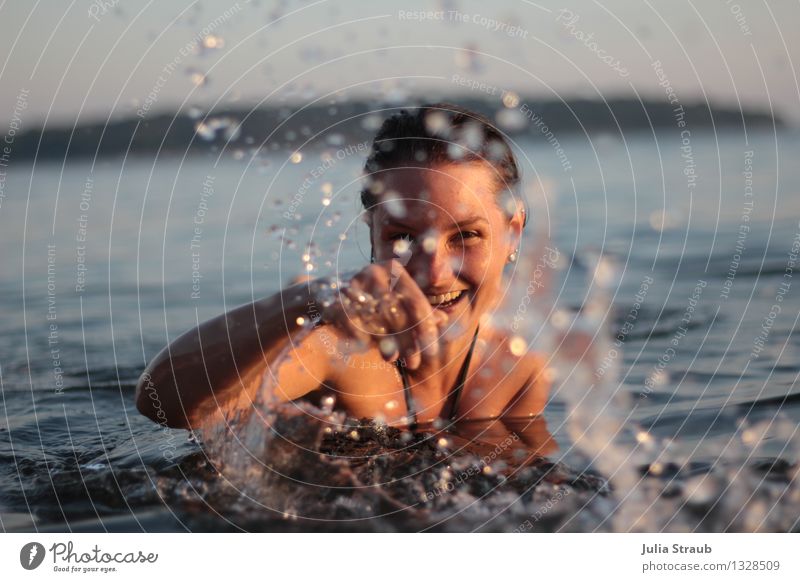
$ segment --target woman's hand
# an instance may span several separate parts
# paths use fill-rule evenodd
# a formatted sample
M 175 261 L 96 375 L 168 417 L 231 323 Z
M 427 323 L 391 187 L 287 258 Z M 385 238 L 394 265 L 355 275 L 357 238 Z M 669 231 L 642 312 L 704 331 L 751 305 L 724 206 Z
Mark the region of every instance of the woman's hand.
M 322 320 L 335 326 L 352 338 L 363 343 L 365 348 L 376 345 L 386 361 L 403 360 L 408 368 L 416 369 L 427 359 L 436 357 L 439 352 L 440 328 L 448 322 L 447 314 L 433 308 L 414 280 L 398 260 L 393 259 L 367 266 L 339 288 L 330 288 L 322 294 Z

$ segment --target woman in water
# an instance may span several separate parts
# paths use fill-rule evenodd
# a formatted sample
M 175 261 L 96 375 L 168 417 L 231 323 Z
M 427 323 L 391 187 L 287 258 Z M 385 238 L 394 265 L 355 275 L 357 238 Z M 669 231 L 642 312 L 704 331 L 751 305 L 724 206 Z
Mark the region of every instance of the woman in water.
M 372 263 L 351 277 L 308 280 L 212 319 L 178 338 L 151 361 L 137 386 L 137 408 L 152 420 L 173 427 L 195 428 L 224 420 L 253 407 L 259 396 L 280 402 L 333 396 L 338 407 L 354 417 L 380 418 L 392 426 L 410 426 L 440 420 L 527 418 L 541 414 L 549 393 L 542 357 L 526 350 L 521 338 L 512 342 L 504 330 L 493 328 L 491 315 L 503 297 L 503 268 L 517 259 L 518 247 L 527 216 L 512 194 L 521 179 L 514 156 L 502 134 L 484 117 L 453 105 L 437 104 L 400 112 L 386 120 L 376 136 L 365 169 L 366 184 L 361 196 L 372 247 Z

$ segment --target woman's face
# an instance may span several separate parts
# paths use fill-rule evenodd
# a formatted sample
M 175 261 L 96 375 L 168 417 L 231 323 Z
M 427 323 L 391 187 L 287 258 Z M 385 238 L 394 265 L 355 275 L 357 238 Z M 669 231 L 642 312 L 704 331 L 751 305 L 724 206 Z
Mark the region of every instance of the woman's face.
M 433 307 L 447 312 L 451 322 L 458 321 L 468 330 L 479 321 L 481 315 L 494 307 L 500 298 L 503 267 L 519 242 L 523 223 L 522 210 L 515 212 L 511 220 L 499 207 L 496 170 L 484 163 L 444 164 L 428 168 L 404 168 L 385 170 L 372 178 L 384 187 L 378 203 L 368 214 L 375 257 L 378 262 L 397 258 L 415 280 Z

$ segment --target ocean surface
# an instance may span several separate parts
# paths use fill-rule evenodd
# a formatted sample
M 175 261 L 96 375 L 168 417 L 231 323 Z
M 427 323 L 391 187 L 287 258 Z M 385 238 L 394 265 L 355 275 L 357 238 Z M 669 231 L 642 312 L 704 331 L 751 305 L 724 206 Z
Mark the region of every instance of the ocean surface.
M 10 159 L 0 205 L 0 521 L 3 531 L 327 530 L 332 531 L 786 531 L 799 529 L 800 315 L 800 134 L 793 131 L 744 133 L 726 130 L 699 132 L 560 138 L 561 154 L 547 141 L 518 142 L 527 203 L 533 213 L 502 319 L 528 344 L 549 356 L 554 385 L 551 401 L 533 428 L 509 423 L 510 440 L 492 440 L 481 425 L 412 435 L 321 410 L 330 420 L 316 424 L 290 411 L 270 411 L 273 430 L 251 422 L 226 435 L 197 435 L 156 425 L 136 413 L 133 387 L 147 362 L 171 340 L 207 318 L 272 293 L 306 271 L 315 276 L 358 268 L 369 262 L 368 237 L 358 209 L 359 176 L 366 144 L 348 144 L 334 134 L 324 145 L 296 153 L 250 145 L 222 148 L 194 157 L 137 157 L 40 163 Z M 539 447 L 514 436 L 518 431 L 538 438 Z

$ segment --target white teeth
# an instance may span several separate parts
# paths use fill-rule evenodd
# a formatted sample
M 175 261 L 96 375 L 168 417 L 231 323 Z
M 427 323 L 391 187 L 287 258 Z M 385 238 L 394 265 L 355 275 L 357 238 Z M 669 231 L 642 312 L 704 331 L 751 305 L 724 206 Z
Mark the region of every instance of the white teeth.
M 459 297 L 463 292 L 463 290 L 460 291 L 452 292 L 446 294 L 438 295 L 426 295 L 428 300 L 431 305 L 437 305 L 451 301 Z

